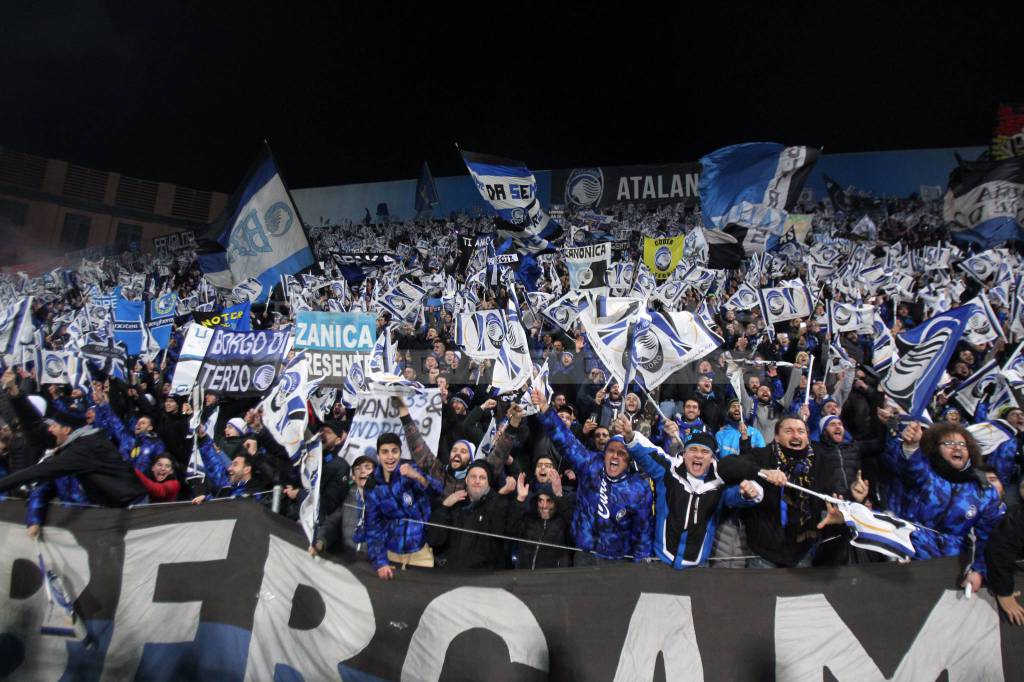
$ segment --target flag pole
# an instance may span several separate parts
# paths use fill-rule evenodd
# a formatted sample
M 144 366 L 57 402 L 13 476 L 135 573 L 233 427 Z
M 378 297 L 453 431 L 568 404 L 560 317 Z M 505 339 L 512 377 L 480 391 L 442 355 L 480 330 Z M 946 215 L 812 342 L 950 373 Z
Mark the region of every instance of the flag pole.
M 809 397 L 813 380 L 813 373 L 814 355 L 808 354 L 809 363 L 808 364 L 808 373 L 806 385 L 804 405 L 809 405 Z

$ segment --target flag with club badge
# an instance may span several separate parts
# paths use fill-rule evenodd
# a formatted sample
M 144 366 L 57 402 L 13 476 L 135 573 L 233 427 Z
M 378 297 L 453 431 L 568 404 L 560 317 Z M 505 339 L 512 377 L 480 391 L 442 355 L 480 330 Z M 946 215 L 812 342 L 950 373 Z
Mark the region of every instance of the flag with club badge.
M 610 265 L 611 251 L 611 242 L 604 242 L 598 244 L 576 247 L 568 247 L 564 249 L 565 263 L 568 269 L 570 289 L 578 291 L 588 292 L 596 295 L 608 293 L 608 273 Z
M 636 381 L 647 391 L 653 390 L 672 374 L 688 364 L 699 360 L 721 346 L 724 340 L 711 330 L 702 318 L 689 312 L 644 312 L 639 315 L 636 323 L 630 350 Z
M 578 292 L 570 291 L 551 303 L 541 311 L 541 315 L 563 332 L 568 334 L 572 332 L 572 326 L 577 320 L 582 312 L 588 305 L 587 298 Z
M 307 494 L 300 505 L 299 514 L 299 520 L 311 547 L 316 541 L 316 531 L 320 514 L 321 477 L 323 464 L 322 457 L 322 442 L 318 434 L 306 442 L 301 456 L 300 473 L 300 481 Z
M 419 314 L 420 309 L 426 296 L 426 290 L 414 283 L 407 281 L 400 281 L 386 293 L 378 299 L 378 303 L 382 308 L 391 314 L 392 319 L 407 322 L 415 322 Z
M 1005 340 L 1001 322 L 989 303 L 987 296 L 980 294 L 967 303 L 967 307 L 973 307 L 975 311 L 969 320 L 964 336 L 965 340 L 972 345 L 981 345 L 1001 338 Z
M 809 290 L 804 284 L 799 284 L 774 287 L 763 287 L 758 290 L 759 303 L 766 322 L 769 326 L 793 319 L 810 317 L 814 311 L 813 299 Z
M 891 364 L 889 372 L 880 384 L 887 395 L 913 419 L 922 417 L 965 330 L 971 317 L 976 311 L 976 306 L 968 305 L 941 313 L 898 335 L 897 340 L 903 349 L 899 358 Z
M 508 393 L 519 389 L 530 380 L 533 365 L 526 331 L 521 323 L 519 305 L 514 292 L 510 290 L 504 329 L 504 339 L 499 346 L 492 374 L 491 385 L 500 394 Z
M 456 321 L 455 343 L 471 358 L 478 361 L 497 358 L 507 333 L 507 325 L 504 313 L 498 310 L 487 310 L 478 312 L 460 314 Z
M 310 394 L 318 388 L 320 379 L 310 379 L 308 355 L 305 351 L 300 351 L 281 371 L 276 384 L 260 404 L 263 415 L 263 423 L 268 432 L 286 451 L 293 465 L 298 463 L 301 456 L 304 437 L 309 415 L 306 406 Z
M 751 309 L 760 305 L 757 291 L 745 283 L 742 283 L 724 305 L 725 309 L 742 311 Z
M 220 288 L 229 290 L 252 279 L 260 282 L 261 292 L 255 301 L 263 302 L 282 275 L 291 275 L 314 265 L 315 261 L 300 215 L 284 183 L 268 146 L 264 144 L 256 162 L 237 191 L 231 198 L 219 219 L 198 238 L 197 258 L 200 268 L 209 282 Z
M 644 237 L 643 261 L 656 280 L 663 281 L 673 273 L 683 254 L 685 238 L 682 234 L 678 236 L 665 238 Z
M 462 157 L 477 188 L 483 198 L 498 214 L 498 235 L 500 239 L 511 239 L 517 251 L 535 253 L 550 252 L 554 247 L 554 243 L 563 237 L 563 228 L 541 208 L 537 192 L 537 183 L 535 177 L 522 162 L 490 155 L 462 150 Z
M 870 305 L 859 305 L 843 303 L 830 300 L 827 303 L 827 331 L 832 334 L 837 334 L 854 330 L 860 334 L 870 334 L 874 332 L 875 308 Z
M 973 420 L 977 412 L 978 407 L 985 399 L 990 390 L 995 387 L 996 381 L 999 374 L 999 368 L 995 359 L 989 361 L 960 383 L 950 396 L 950 400 L 955 401 Z
M 583 325 L 592 348 L 602 364 L 621 387 L 625 388 L 630 371 L 629 354 L 633 336 L 633 328 L 645 306 L 641 299 L 628 297 L 624 298 L 613 298 L 598 296 L 593 305 L 586 306 L 579 318 Z

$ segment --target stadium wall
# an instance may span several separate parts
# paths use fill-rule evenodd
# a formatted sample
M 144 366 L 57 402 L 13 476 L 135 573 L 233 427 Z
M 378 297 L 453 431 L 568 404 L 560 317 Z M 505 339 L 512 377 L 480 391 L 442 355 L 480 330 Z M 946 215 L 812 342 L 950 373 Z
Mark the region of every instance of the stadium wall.
M 823 175 L 827 174 L 845 187 L 851 186 L 878 196 L 905 196 L 919 192 L 922 185 L 945 189 L 949 173 L 956 164 L 955 154 L 967 159 L 974 159 L 987 148 L 977 146 L 930 149 L 833 154 L 822 154 L 806 186 L 819 199 L 825 194 Z M 377 205 L 386 202 L 390 219 L 404 220 L 415 216 L 414 202 L 417 179 L 396 181 L 309 188 L 294 190 L 293 195 L 306 222 L 311 225 L 334 224 L 363 221 L 368 209 L 374 221 L 378 220 Z M 467 175 L 435 178 L 441 204 L 433 213 L 438 216 L 453 212 L 480 213 L 489 211 Z M 657 168 L 666 173 L 660 191 L 669 192 L 673 168 L 683 177 L 684 192 L 687 185 L 685 176 L 693 172 L 696 164 L 689 162 L 656 166 L 604 167 L 605 198 L 600 205 L 612 204 L 616 196 L 616 183 L 631 175 L 646 178 Z M 542 205 L 565 203 L 565 182 L 578 168 L 535 172 Z

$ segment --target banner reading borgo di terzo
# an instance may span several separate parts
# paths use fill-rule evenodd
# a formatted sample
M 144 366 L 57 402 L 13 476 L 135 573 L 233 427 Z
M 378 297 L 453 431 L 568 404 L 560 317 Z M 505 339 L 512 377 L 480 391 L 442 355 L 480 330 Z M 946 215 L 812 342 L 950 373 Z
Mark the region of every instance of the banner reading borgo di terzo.
M 290 331 L 232 331 L 219 328 L 211 329 L 198 324 L 191 324 L 186 335 L 172 381 L 172 394 L 188 396 L 197 382 L 204 392 L 223 396 L 244 397 L 262 396 L 273 385 L 288 346 Z
M 700 163 L 676 163 L 672 164 L 641 166 L 608 166 L 554 170 L 551 174 L 551 191 L 552 201 L 578 210 L 587 209 L 598 209 L 620 203 L 641 203 L 652 205 L 683 202 L 691 205 L 697 201 Z
M 251 501 L 239 500 L 191 507 L 141 507 L 130 510 L 50 508 L 40 546 L 25 535 L 23 502 L 0 502 L 0 678 L 15 680 L 207 679 L 232 682 L 246 680 L 561 680 L 899 680 L 1019 680 L 1024 666 L 1024 629 L 1002 622 L 987 591 L 968 600 L 954 588 L 959 571 L 956 559 L 788 570 L 740 570 L 690 569 L 683 575 L 662 564 L 606 563 L 598 569 L 463 572 L 409 568 L 382 582 L 368 561 L 352 556 L 310 558 L 302 530 Z M 86 629 L 70 638 L 39 634 L 50 610 L 38 557 L 63 580 Z

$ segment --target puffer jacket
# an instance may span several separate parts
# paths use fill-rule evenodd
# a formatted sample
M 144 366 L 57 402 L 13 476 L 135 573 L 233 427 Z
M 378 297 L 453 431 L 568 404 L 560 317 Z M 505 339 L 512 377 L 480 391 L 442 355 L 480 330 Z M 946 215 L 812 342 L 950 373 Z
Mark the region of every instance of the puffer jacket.
M 688 475 L 681 455 L 670 456 L 661 450 L 643 442 L 639 436 L 635 436 L 628 446 L 629 452 L 643 470 L 651 476 L 655 483 L 656 514 L 654 546 L 656 556 L 677 570 L 705 564 L 711 552 L 721 510 L 726 505 L 732 508 L 748 507 L 757 504 L 760 498 L 753 500 L 744 499 L 737 486 L 743 479 L 724 479 L 719 475 L 716 465 L 712 464 L 702 479 L 698 480 Z
M 928 528 L 915 531 L 912 536 L 917 559 L 927 559 L 945 556 L 958 556 L 966 552 L 972 569 L 986 576 L 985 549 L 989 535 L 1006 510 L 994 487 L 983 482 L 981 472 L 971 480 L 954 481 L 940 475 L 919 447 L 911 453 L 904 452 L 902 440 L 892 436 L 883 456 L 889 470 L 895 473 L 900 483 L 897 494 L 900 498 L 895 506 L 899 509 L 901 518 Z M 975 541 L 973 549 L 967 535 L 974 530 Z
M 366 538 L 370 560 L 375 568 L 380 568 L 388 564 L 387 551 L 404 555 L 420 550 L 425 543 L 425 526 L 415 521 L 427 521 L 430 516 L 430 498 L 441 495 L 441 482 L 426 476 L 427 487 L 423 488 L 416 480 L 401 475 L 397 468 L 391 475 L 389 480 L 385 480 L 382 468 L 378 466 L 373 473 L 372 484 L 368 480 L 366 488 Z
M 108 402 L 95 406 L 95 425 L 103 429 L 107 434 L 118 446 L 118 450 L 125 462 L 131 462 L 137 470 L 144 473 L 148 473 L 155 459 L 166 452 L 165 444 L 156 434 L 151 432 L 138 435 L 132 434 L 122 421 L 113 412 Z
M 628 472 L 613 480 L 605 474 L 603 454 L 587 450 L 570 432 L 551 408 L 539 415 L 539 421 L 558 449 L 566 458 L 576 474 L 578 483 L 577 504 L 572 523 L 572 534 L 577 547 L 606 559 L 620 559 L 629 554 L 637 563 L 652 555 L 652 493 L 648 478 Z

